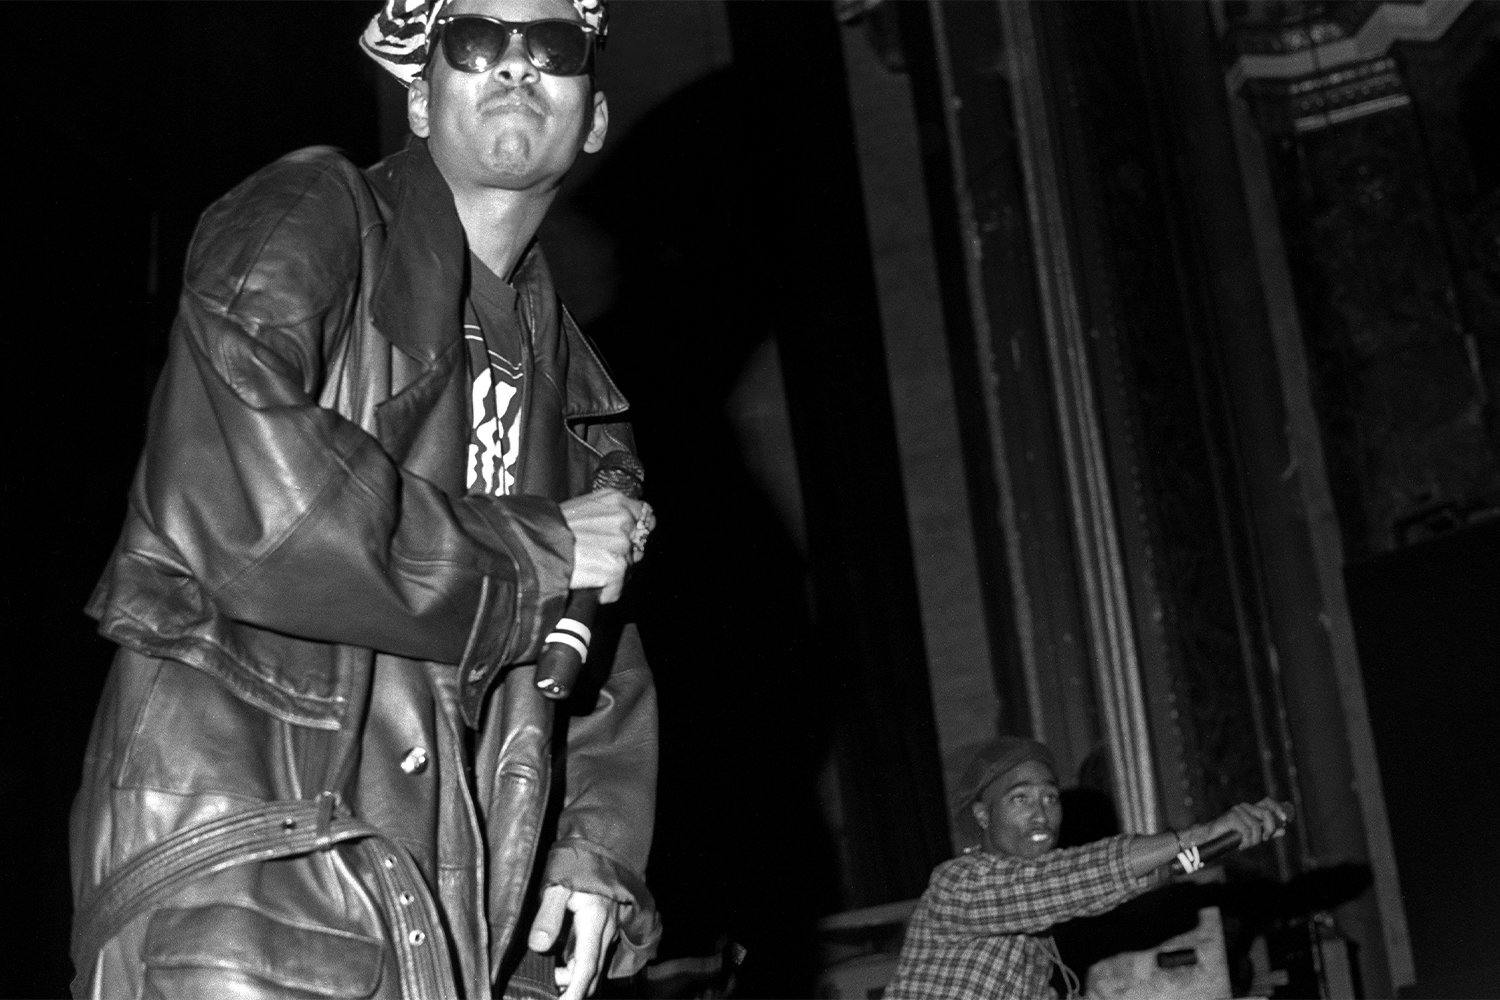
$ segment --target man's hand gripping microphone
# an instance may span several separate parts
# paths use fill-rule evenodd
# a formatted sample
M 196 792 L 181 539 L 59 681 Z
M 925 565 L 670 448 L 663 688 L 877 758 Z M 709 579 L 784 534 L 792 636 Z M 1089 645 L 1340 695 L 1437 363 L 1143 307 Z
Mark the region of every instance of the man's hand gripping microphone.
M 1171 874 L 1193 874 L 1220 857 L 1245 846 L 1245 839 L 1238 830 L 1226 829 L 1199 845 L 1186 845 L 1179 836 L 1180 851 L 1167 867 Z M 1230 813 L 1238 811 L 1252 819 L 1262 818 L 1263 822 L 1258 831 L 1251 827 L 1255 843 L 1282 835 L 1293 815 L 1290 804 L 1277 802 L 1267 798 L 1253 805 L 1245 804 L 1235 807 Z
M 570 695 L 587 658 L 594 619 L 599 606 L 599 588 L 584 588 L 571 591 L 563 615 L 546 638 L 536 669 L 535 684 L 546 697 L 556 700 L 565 699 Z M 628 451 L 615 449 L 602 457 L 593 478 L 592 489 L 614 489 L 632 499 L 640 499 L 643 493 L 644 471 L 638 459 Z

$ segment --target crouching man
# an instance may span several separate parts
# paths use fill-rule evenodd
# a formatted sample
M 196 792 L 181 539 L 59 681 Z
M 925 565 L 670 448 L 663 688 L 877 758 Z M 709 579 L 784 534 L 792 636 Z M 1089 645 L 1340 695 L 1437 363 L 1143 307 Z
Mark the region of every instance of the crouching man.
M 983 746 L 966 769 L 954 813 L 963 825 L 970 817 L 977 826 L 980 843 L 937 868 L 909 923 L 895 976 L 884 994 L 886 1000 L 948 1000 L 1056 997 L 1049 980 L 1055 963 L 1075 996 L 1078 979 L 1063 963 L 1047 930 L 1062 921 L 1103 913 L 1160 883 L 1157 872 L 1179 855 L 1229 832 L 1239 835 L 1242 850 L 1279 834 L 1288 818 L 1285 808 L 1270 800 L 1236 805 L 1219 818 L 1183 831 L 1110 837 L 1078 848 L 1055 849 L 1062 816 L 1056 766 L 1048 748 L 1032 740 L 1006 736 Z

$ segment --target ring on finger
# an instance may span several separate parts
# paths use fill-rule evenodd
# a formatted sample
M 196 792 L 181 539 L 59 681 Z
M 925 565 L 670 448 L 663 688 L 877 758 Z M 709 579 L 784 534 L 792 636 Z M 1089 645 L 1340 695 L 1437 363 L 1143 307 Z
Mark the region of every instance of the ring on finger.
M 650 533 L 655 525 L 654 513 L 649 503 L 643 503 L 642 508 L 631 534 L 631 545 L 638 558 L 643 553 Z

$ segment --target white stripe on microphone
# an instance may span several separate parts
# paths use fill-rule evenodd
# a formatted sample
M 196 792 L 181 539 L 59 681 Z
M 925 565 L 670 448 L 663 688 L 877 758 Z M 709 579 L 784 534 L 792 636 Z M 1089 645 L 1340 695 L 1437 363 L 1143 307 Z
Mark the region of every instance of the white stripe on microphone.
M 558 622 L 554 630 L 546 636 L 545 644 L 558 643 L 569 646 L 577 651 L 582 661 L 586 661 L 592 634 L 589 626 L 573 618 L 562 618 Z
M 570 617 L 562 617 L 555 625 L 556 630 L 567 632 L 575 636 L 586 646 L 591 642 L 592 636 L 591 629 L 586 623 Z

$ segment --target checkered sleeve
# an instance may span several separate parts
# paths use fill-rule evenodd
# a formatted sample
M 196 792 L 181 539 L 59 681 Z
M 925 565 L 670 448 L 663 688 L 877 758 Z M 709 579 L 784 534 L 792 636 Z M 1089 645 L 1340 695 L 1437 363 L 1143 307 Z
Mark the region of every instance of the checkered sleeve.
M 936 868 L 923 901 L 931 933 L 939 937 L 1027 933 L 1039 933 L 1064 920 L 1101 913 L 1148 888 L 1152 881 L 1132 876 L 1126 861 L 1127 836 L 1118 836 L 1076 848 L 1053 851 L 1034 859 L 1021 859 L 982 852 L 961 856 Z

